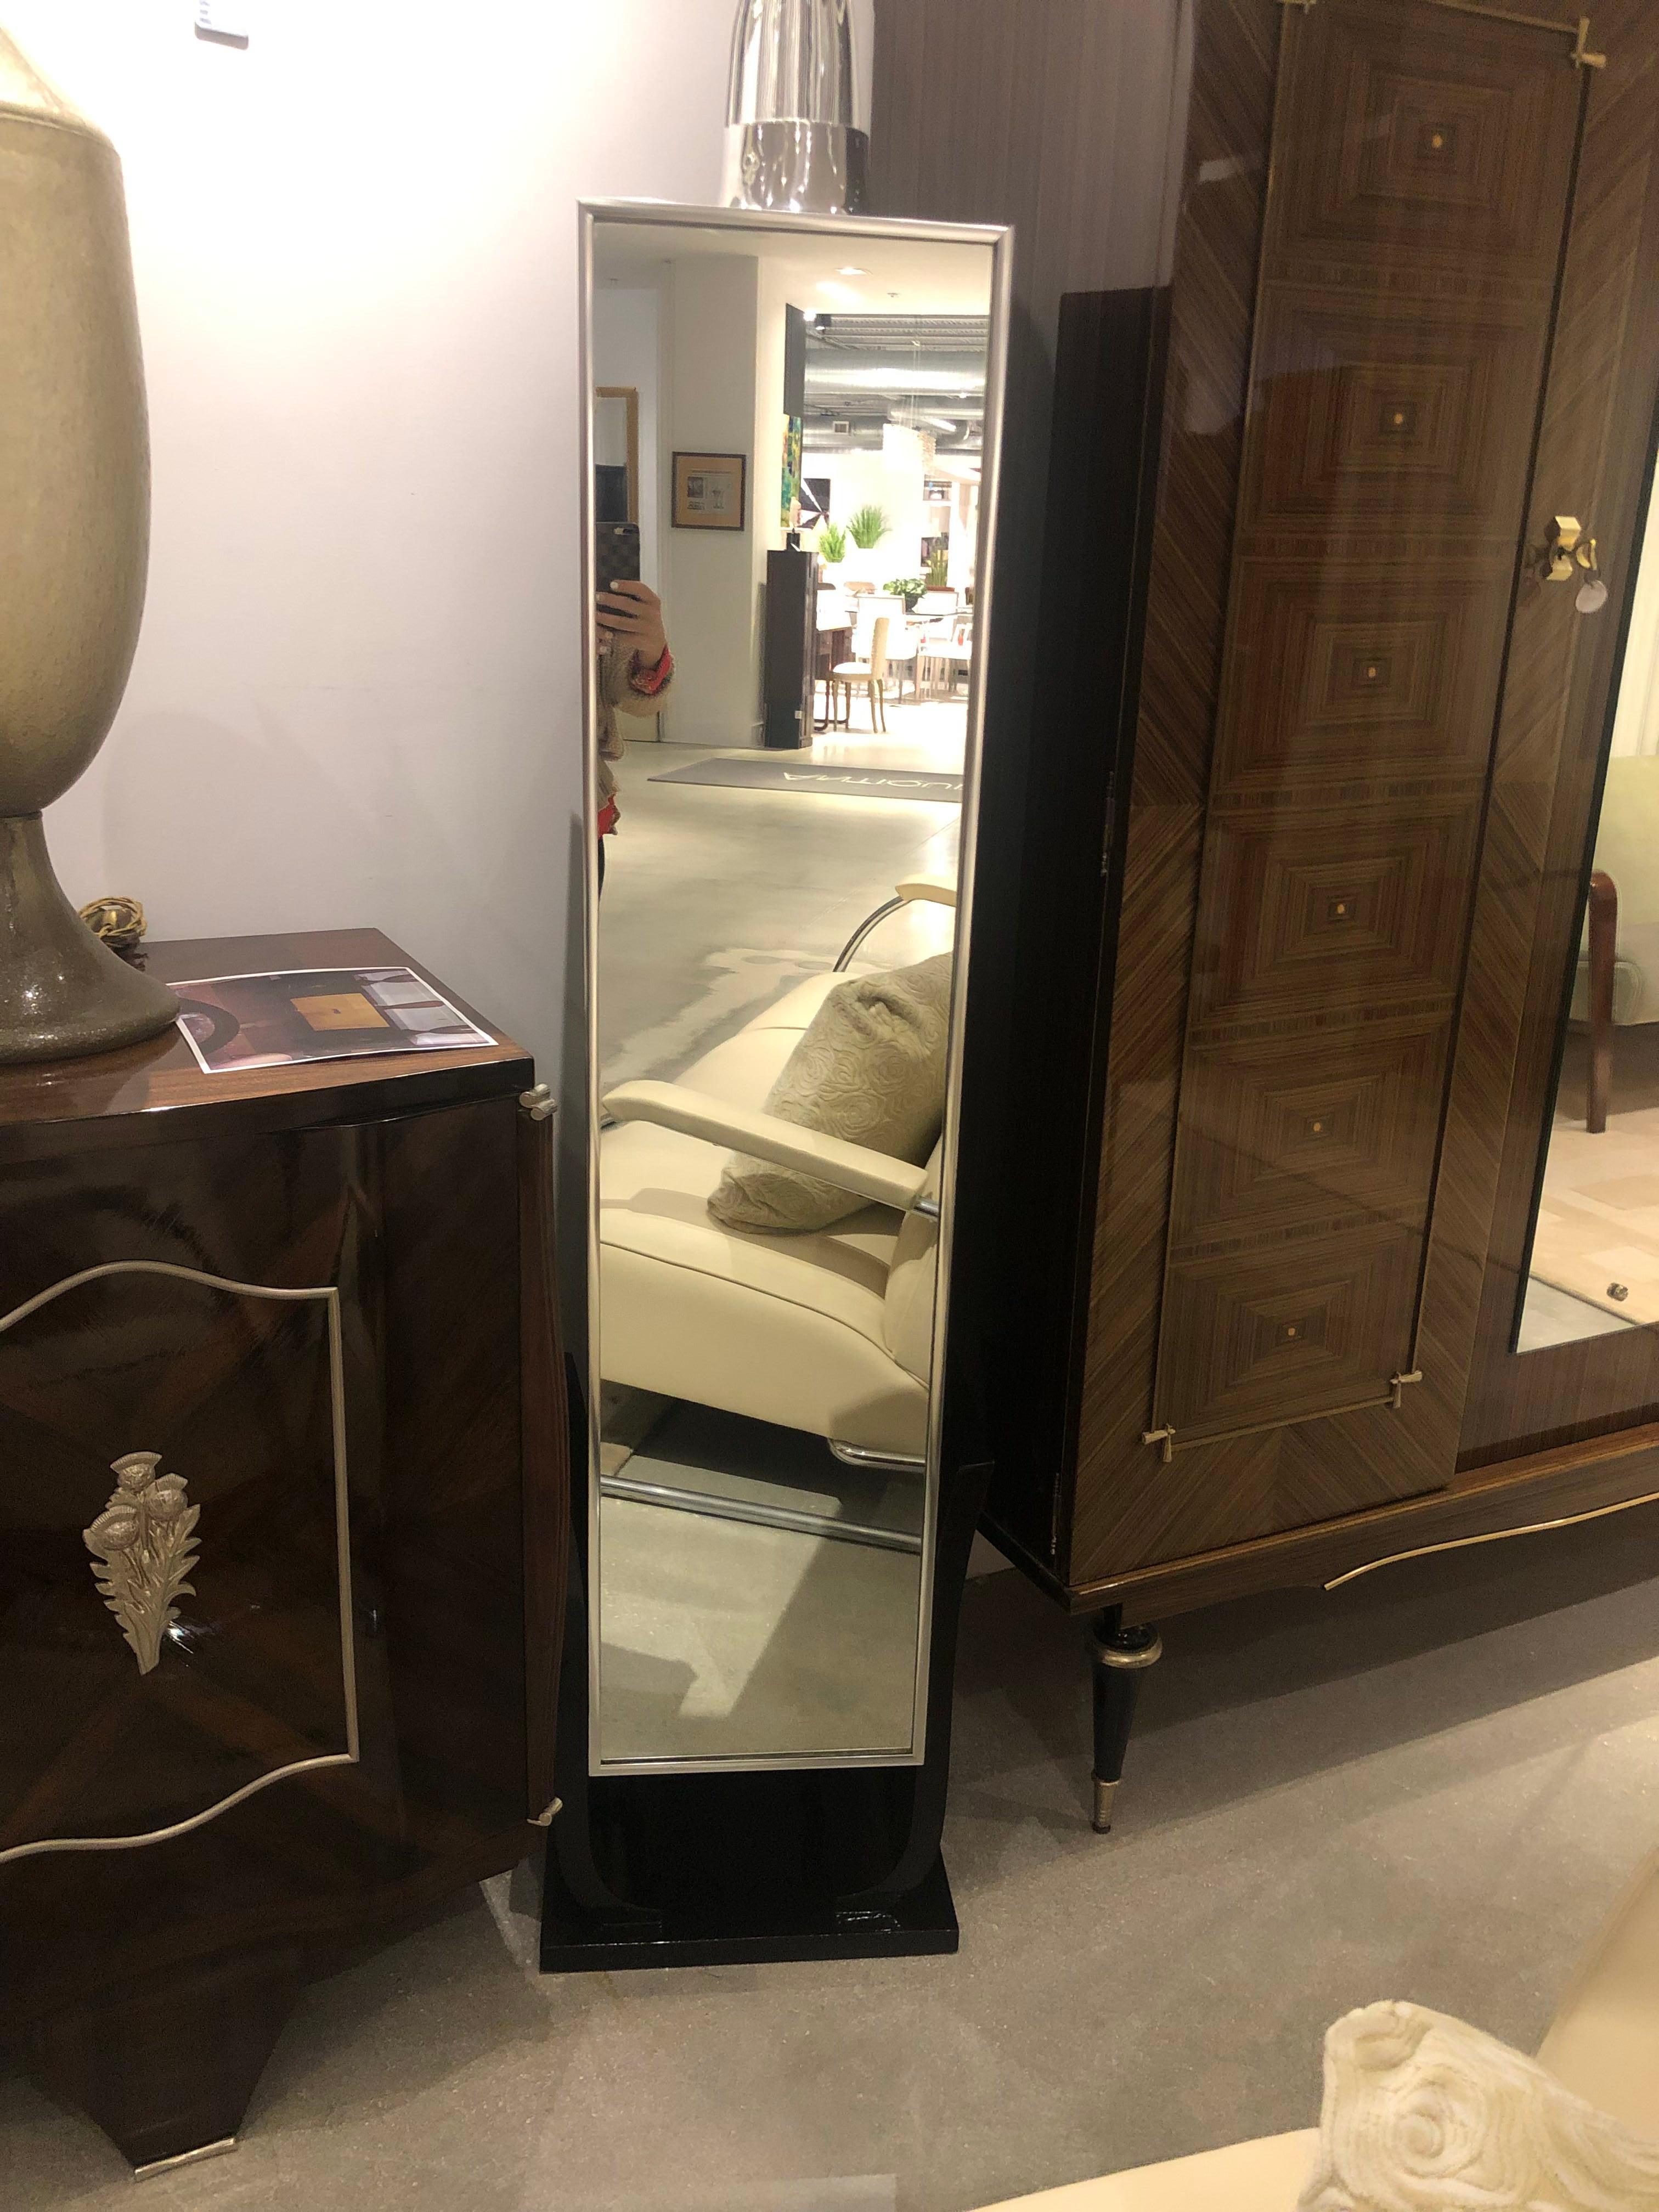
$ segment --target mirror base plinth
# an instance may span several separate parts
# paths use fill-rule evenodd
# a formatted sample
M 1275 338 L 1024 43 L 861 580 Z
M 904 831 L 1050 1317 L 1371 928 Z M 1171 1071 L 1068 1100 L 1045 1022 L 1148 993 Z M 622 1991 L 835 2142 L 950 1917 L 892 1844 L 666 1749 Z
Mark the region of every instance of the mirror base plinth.
M 130 1045 L 159 1034 L 172 1025 L 179 1011 L 177 999 L 161 981 L 123 961 L 93 934 L 64 894 L 52 868 L 40 814 L 0 817 L 0 1065 L 40 1060 L 76 1058 Z
M 782 1902 L 712 1894 L 631 1917 L 580 1904 L 561 1879 L 556 1854 L 550 1850 L 542 1924 L 541 1965 L 544 1972 L 600 1972 L 951 1954 L 959 1948 L 959 1929 L 948 1877 L 940 1855 L 915 1888 L 877 1903 L 863 1898 L 854 1907 L 804 1891 Z

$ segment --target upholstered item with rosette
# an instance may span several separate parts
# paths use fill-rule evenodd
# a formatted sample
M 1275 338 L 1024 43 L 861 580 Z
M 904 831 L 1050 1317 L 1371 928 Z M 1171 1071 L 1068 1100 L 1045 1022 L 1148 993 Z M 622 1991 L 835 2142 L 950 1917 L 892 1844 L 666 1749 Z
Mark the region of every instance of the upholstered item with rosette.
M 1298 2212 L 1659 2212 L 1659 2142 L 1638 2135 L 1563 2085 L 1541 2065 L 1462 2021 L 1410 2003 L 1384 2001 L 1350 2013 L 1328 2030 L 1325 2045 L 1325 2087 L 1318 2164 L 1299 2201 Z

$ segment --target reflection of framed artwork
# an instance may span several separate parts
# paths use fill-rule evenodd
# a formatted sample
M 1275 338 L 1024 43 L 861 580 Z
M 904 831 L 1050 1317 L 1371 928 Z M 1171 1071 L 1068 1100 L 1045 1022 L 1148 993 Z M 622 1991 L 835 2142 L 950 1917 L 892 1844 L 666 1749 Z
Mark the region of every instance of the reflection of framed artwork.
M 674 527 L 739 531 L 745 527 L 746 455 L 678 453 L 673 453 L 672 524 Z
M 783 458 L 780 526 L 787 531 L 799 528 L 802 517 L 802 493 L 801 478 L 804 421 L 800 416 L 784 416 Z

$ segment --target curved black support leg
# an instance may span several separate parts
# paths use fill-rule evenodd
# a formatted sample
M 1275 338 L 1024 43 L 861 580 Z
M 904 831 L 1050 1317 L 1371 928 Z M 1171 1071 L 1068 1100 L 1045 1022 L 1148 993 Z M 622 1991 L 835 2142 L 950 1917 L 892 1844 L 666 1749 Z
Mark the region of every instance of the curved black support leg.
M 1114 1797 L 1121 1779 L 1143 1674 L 1163 1656 L 1158 1632 L 1151 1626 L 1124 1627 L 1120 1606 L 1103 1609 L 1091 1626 L 1091 1649 L 1093 1693 L 1093 1826 L 1097 1834 L 1109 1832 Z

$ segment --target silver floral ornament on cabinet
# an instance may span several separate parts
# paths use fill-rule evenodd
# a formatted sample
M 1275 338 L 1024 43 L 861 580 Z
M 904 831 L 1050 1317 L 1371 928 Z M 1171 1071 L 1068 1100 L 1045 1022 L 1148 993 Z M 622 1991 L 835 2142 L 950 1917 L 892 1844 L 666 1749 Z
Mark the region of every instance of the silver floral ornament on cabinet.
M 93 1556 L 97 1586 L 137 1657 L 141 1674 L 149 1673 L 159 1662 L 162 1639 L 179 1615 L 173 1599 L 195 1591 L 188 1579 L 200 1549 L 192 1534 L 200 1510 L 188 1503 L 185 1480 L 173 1474 L 156 1477 L 161 1455 L 142 1452 L 126 1455 L 112 1464 L 119 1485 L 103 1512 L 82 1534 Z

